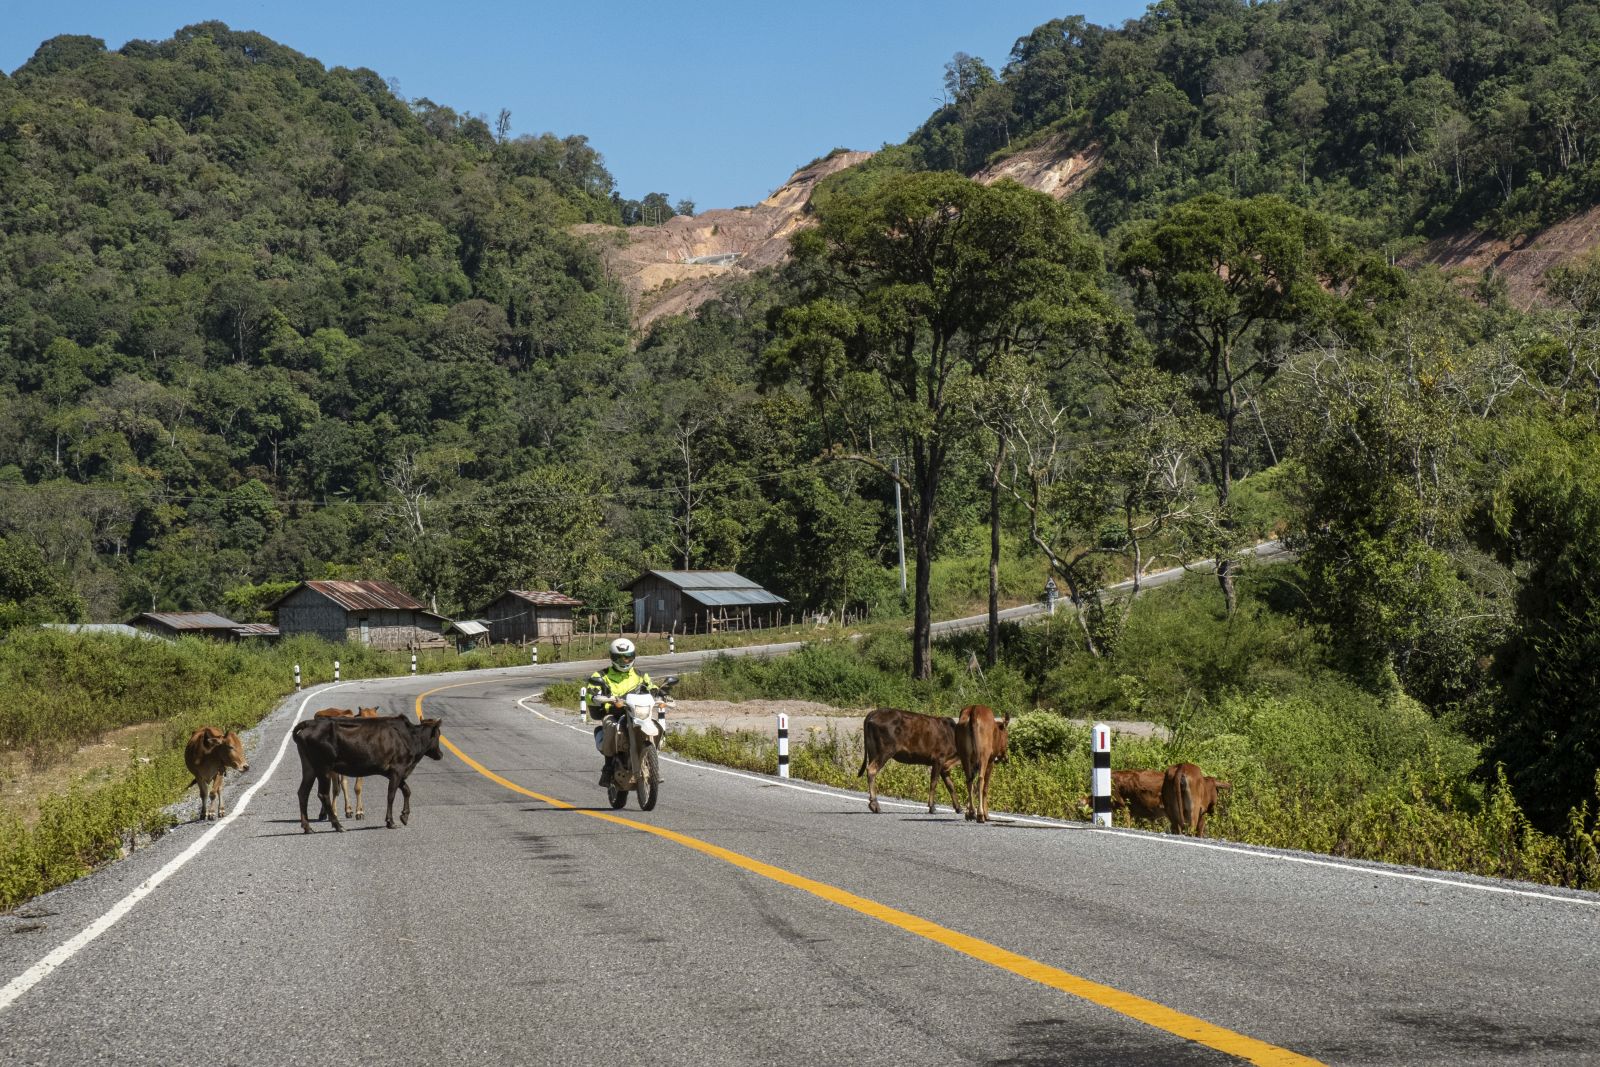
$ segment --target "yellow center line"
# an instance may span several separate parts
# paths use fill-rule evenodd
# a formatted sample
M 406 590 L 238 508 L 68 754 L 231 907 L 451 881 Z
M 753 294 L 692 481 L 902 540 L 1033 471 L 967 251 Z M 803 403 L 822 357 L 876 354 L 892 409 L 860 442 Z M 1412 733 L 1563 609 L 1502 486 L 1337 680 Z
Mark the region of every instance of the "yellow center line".
M 1316 1060 L 1227 1029 L 1131 993 L 1081 977 L 942 926 L 931 921 L 690 836 L 603 811 L 589 810 L 526 788 L 486 768 L 441 736 L 441 743 L 463 763 L 490 780 L 514 792 L 550 805 L 665 839 L 885 923 L 995 967 L 1106 1008 L 1134 1020 L 1251 1063 L 1274 1067 L 1321 1064 Z M 416 714 L 420 721 L 424 698 L 440 691 L 486 682 L 468 682 L 425 691 L 416 698 Z

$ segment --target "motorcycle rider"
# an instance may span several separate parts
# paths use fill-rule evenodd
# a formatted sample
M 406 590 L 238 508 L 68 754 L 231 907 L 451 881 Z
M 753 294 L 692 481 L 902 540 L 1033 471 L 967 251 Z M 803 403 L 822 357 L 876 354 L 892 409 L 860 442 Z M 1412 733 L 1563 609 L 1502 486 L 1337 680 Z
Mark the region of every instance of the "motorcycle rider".
M 634 670 L 633 665 L 636 654 L 635 642 L 620 636 L 609 647 L 611 665 L 603 672 L 594 672 L 587 681 L 591 688 L 591 701 L 606 701 L 620 698 L 638 689 L 654 692 L 655 688 L 648 675 Z M 599 781 L 600 786 L 610 785 L 616 764 L 615 756 L 606 756 Z M 607 718 L 613 718 L 621 714 L 614 710 L 608 712 Z

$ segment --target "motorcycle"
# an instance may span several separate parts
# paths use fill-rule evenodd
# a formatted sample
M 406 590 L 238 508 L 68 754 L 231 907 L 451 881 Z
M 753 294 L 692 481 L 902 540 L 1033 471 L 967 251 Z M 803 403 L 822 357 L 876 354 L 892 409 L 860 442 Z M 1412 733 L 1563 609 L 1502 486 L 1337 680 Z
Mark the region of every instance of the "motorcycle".
M 640 810 L 651 811 L 656 805 L 661 777 L 659 767 L 659 748 L 665 732 L 665 715 L 672 702 L 669 690 L 680 680 L 673 675 L 657 686 L 636 690 L 618 698 L 587 694 L 590 714 L 604 717 L 594 730 L 595 745 L 602 755 L 615 758 L 615 769 L 607 788 L 610 807 L 619 810 L 625 806 L 630 792 L 635 793 Z

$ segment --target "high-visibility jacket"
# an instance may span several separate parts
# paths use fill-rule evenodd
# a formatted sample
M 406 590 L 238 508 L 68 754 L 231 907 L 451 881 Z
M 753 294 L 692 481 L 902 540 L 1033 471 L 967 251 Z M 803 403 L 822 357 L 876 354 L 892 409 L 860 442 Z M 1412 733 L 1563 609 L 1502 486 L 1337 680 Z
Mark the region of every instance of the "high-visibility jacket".
M 649 688 L 652 684 L 648 674 L 636 671 L 631 667 L 626 671 L 619 671 L 614 667 L 609 667 L 603 672 L 597 672 L 590 676 L 589 684 L 598 688 L 598 696 L 603 699 L 607 697 L 620 697 L 641 688 Z

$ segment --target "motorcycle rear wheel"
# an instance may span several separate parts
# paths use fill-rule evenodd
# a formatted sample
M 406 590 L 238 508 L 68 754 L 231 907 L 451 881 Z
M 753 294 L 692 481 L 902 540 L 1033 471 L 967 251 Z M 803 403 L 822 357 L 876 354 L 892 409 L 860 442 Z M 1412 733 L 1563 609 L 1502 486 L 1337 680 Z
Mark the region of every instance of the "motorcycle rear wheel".
M 641 763 L 641 772 L 636 787 L 639 808 L 643 811 L 652 811 L 656 805 L 658 792 L 658 759 L 656 749 L 652 746 L 645 749 Z

